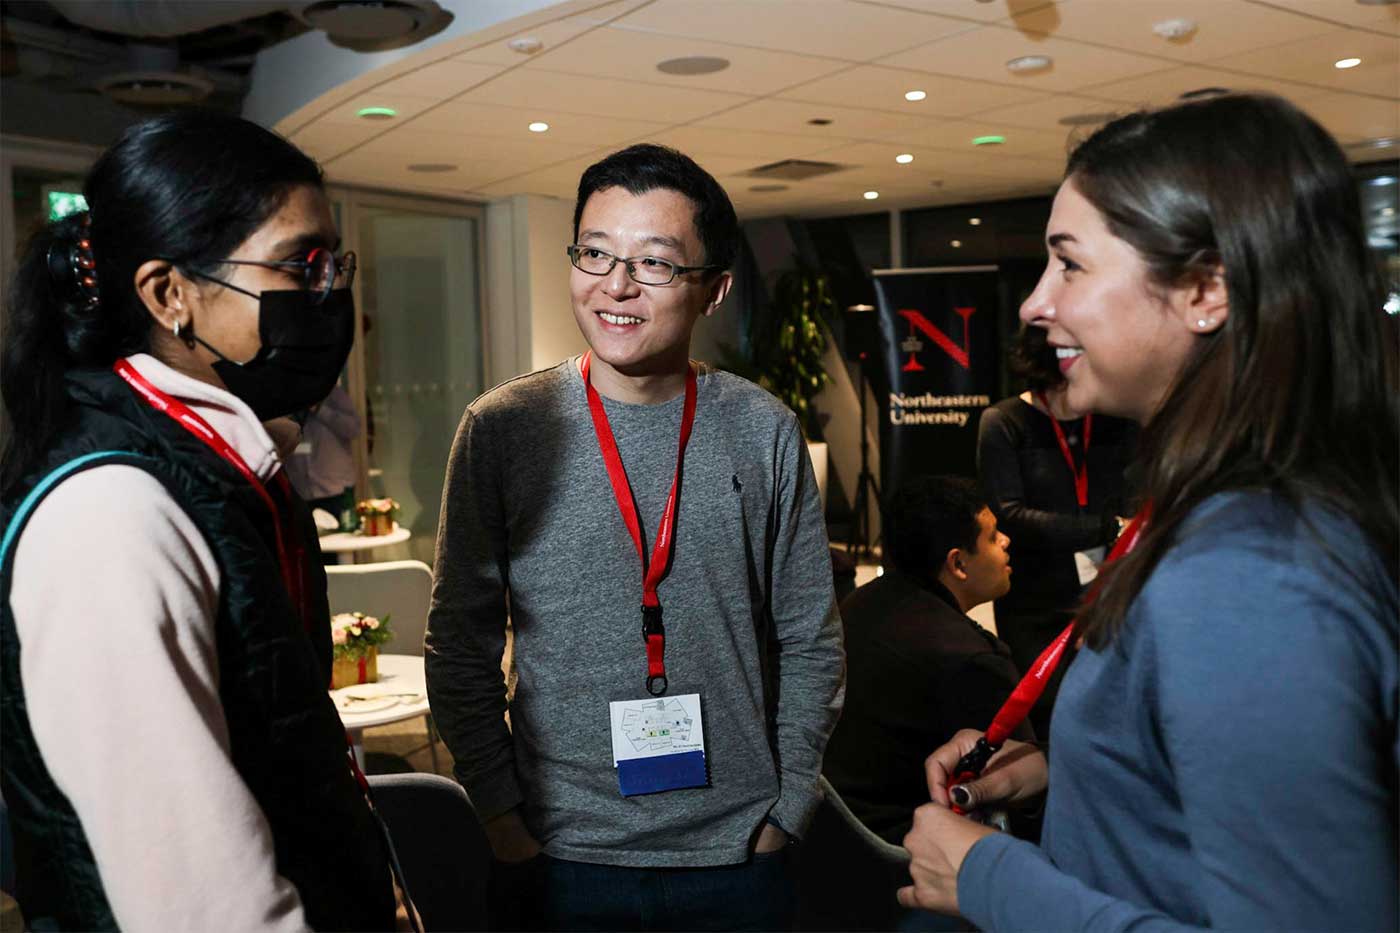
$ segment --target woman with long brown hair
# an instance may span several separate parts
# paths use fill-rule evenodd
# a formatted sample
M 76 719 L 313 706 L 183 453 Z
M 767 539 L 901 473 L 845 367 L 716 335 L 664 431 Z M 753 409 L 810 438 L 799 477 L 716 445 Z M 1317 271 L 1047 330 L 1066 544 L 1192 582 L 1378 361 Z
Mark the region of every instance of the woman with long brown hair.
M 1051 262 L 1020 316 L 1044 331 L 1065 366 L 1073 407 L 1131 417 L 1144 425 L 1141 458 L 1147 514 L 1134 547 L 1104 572 L 1076 624 L 1083 647 L 1061 686 L 1048 755 L 1010 741 L 980 779 L 957 786 L 949 775 L 979 734 L 963 732 L 927 762 L 932 803 L 920 809 L 906 844 L 915 857 L 903 903 L 962 914 L 987 930 L 1188 926 L 1257 929 L 1394 929 L 1397 924 L 1397 527 L 1397 334 L 1382 310 L 1379 278 L 1364 235 L 1356 186 L 1340 148 L 1316 123 L 1280 98 L 1230 94 L 1121 118 L 1100 129 L 1072 155 L 1046 231 Z M 1036 798 L 1049 786 L 1040 848 L 993 833 L 948 808 Z

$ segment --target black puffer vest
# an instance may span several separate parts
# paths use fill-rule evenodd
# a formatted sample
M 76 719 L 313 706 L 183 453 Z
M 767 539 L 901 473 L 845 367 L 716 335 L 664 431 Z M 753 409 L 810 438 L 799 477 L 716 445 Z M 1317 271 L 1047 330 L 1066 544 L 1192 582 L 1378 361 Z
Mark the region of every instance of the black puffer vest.
M 216 635 L 220 696 L 229 730 L 232 761 L 268 820 L 274 840 L 277 872 L 298 888 L 308 921 L 314 928 L 340 930 L 392 929 L 394 906 L 390 870 L 376 824 L 347 765 L 345 733 L 328 695 L 330 652 L 328 624 L 312 624 L 310 637 L 287 593 L 279 567 L 272 520 L 263 501 L 235 470 L 166 415 L 151 408 L 111 371 L 85 371 L 69 376 L 70 414 L 46 460 L 0 508 L 4 536 L 0 552 L 0 782 L 14 833 L 18 902 L 31 928 L 110 929 L 117 926 L 79 817 L 52 778 L 30 728 L 20 673 L 21 650 L 10 603 L 15 543 L 35 505 L 66 476 L 95 466 L 116 463 L 138 466 L 159 480 L 199 528 L 218 561 L 221 577 Z M 313 619 L 327 618 L 325 577 L 312 546 L 303 581 Z M 315 532 L 304 504 L 284 502 L 284 535 L 296 528 L 302 541 L 314 541 Z M 159 807 L 159 800 L 132 800 L 131 807 Z M 111 547 L 142 547 L 141 541 L 111 541 Z M 80 581 L 83 567 L 64 568 Z

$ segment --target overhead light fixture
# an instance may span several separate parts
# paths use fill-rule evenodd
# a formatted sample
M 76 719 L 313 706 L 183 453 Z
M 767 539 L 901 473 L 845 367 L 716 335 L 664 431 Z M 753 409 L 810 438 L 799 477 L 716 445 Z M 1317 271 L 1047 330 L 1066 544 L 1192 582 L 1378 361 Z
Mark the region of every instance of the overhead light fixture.
M 863 197 L 867 200 L 874 200 L 879 198 L 879 192 L 874 190 L 868 190 L 863 193 Z
M 407 166 L 408 171 L 419 173 L 430 173 L 430 174 L 451 172 L 457 170 L 458 165 L 446 163 L 416 163 Z
M 985 135 L 972 138 L 972 144 L 975 146 L 1000 145 L 1005 143 L 1005 137 L 1001 135 Z
M 968 223 L 972 226 L 980 226 L 982 222 L 980 217 L 970 217 Z
M 550 127 L 548 123 L 540 121 L 529 123 L 528 128 L 529 132 L 538 133 L 542 133 L 548 131 Z
M 1393 207 L 1384 207 L 1379 212 L 1382 217 L 1391 217 L 1395 216 L 1397 210 Z
M 1334 63 L 1334 67 L 1340 70 L 1344 70 L 1356 67 L 1362 63 L 1362 59 L 1355 57 L 1350 57 L 1338 60 Z
M 1379 176 L 1369 180 L 1367 183 L 1372 186 L 1383 187 L 1396 184 L 1397 179 L 1393 176 Z
M 1191 19 L 1183 18 L 1173 18 L 1156 23 L 1152 27 L 1152 32 L 1159 37 L 1169 41 L 1180 41 L 1193 35 L 1197 30 L 1197 23 Z
M 909 153 L 902 153 L 895 156 L 895 161 L 900 164 L 907 164 L 914 161 L 914 156 Z
M 749 187 L 749 192 L 760 193 L 770 193 L 788 190 L 789 186 L 781 184 L 762 184 Z
M 954 239 L 950 241 L 950 245 L 954 248 L 961 248 L 962 244 L 962 240 Z
M 907 91 L 904 96 L 907 101 L 915 102 L 924 100 L 927 95 L 925 91 L 916 89 Z
M 1045 55 L 1027 55 L 1014 58 L 1006 62 L 1006 70 L 1016 73 L 1026 73 L 1040 71 L 1050 68 L 1053 64 L 1053 59 Z
M 540 39 L 533 37 L 518 37 L 507 42 L 507 46 L 510 50 L 523 55 L 532 55 L 543 49 L 543 43 Z
M 291 3 L 288 10 L 290 14 L 313 28 L 322 30 L 333 45 L 361 52 L 382 51 L 406 47 L 441 32 L 454 20 L 453 14 L 445 10 L 434 0 L 316 0 L 308 2 Z
M 377 106 L 372 106 L 359 109 L 356 114 L 359 118 L 368 120 L 377 121 L 389 120 L 397 116 L 397 110 L 391 107 Z
M 821 126 L 827 126 L 832 124 L 833 120 L 829 118 L 812 118 L 807 121 L 808 125 Z
M 727 69 L 730 65 L 730 61 L 724 58 L 709 56 L 689 56 L 665 60 L 657 64 L 656 69 L 667 74 L 685 76 L 695 76 L 715 73 Z

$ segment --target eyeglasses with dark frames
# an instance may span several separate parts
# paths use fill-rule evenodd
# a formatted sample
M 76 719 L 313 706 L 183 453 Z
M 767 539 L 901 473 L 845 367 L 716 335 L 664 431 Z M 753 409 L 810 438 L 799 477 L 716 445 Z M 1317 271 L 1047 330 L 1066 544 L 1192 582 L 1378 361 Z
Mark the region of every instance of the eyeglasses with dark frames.
M 619 262 L 623 263 L 629 278 L 640 284 L 657 286 L 670 284 L 677 276 L 696 271 L 717 270 L 720 266 L 710 265 L 681 265 L 658 257 L 646 256 L 623 258 L 597 248 L 575 244 L 566 248 L 572 265 L 584 273 L 597 276 L 607 276 Z
M 278 269 L 299 270 L 304 289 L 311 294 L 311 302 L 318 305 L 324 302 L 336 287 L 347 288 L 351 287 L 357 267 L 357 257 L 353 251 L 348 251 L 338 258 L 329 249 L 314 248 L 302 260 L 247 260 L 225 259 L 217 261 L 217 265 L 247 265 Z M 200 277 L 211 280 L 253 297 L 259 297 L 254 293 L 196 270 L 191 270 Z

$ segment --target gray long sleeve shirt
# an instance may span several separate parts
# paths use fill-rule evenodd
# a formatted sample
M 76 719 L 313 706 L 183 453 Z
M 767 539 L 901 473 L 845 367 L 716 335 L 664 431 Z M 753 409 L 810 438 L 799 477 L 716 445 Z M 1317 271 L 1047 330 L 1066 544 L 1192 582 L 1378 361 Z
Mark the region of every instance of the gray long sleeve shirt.
M 763 390 L 726 373 L 701 372 L 693 434 L 686 450 L 671 568 L 658 589 L 665 617 L 668 694 L 700 693 L 711 786 L 622 798 L 612 758 L 608 701 L 645 698 L 646 657 L 641 632 L 641 564 L 613 497 L 577 369 L 572 361 L 500 385 L 469 406 L 458 429 L 446 477 L 426 652 L 429 695 L 436 720 L 455 759 L 455 770 L 484 821 L 520 804 L 531 831 L 556 858 L 631 866 L 705 866 L 743 861 L 765 817 L 800 835 L 818 803 L 817 783 L 824 746 L 840 710 L 844 662 L 824 525 L 806 448 L 793 415 Z M 641 518 L 647 554 L 674 475 L 683 398 L 651 406 L 604 401 Z M 516 682 L 507 729 L 502 658 L 508 606 L 513 628 Z

